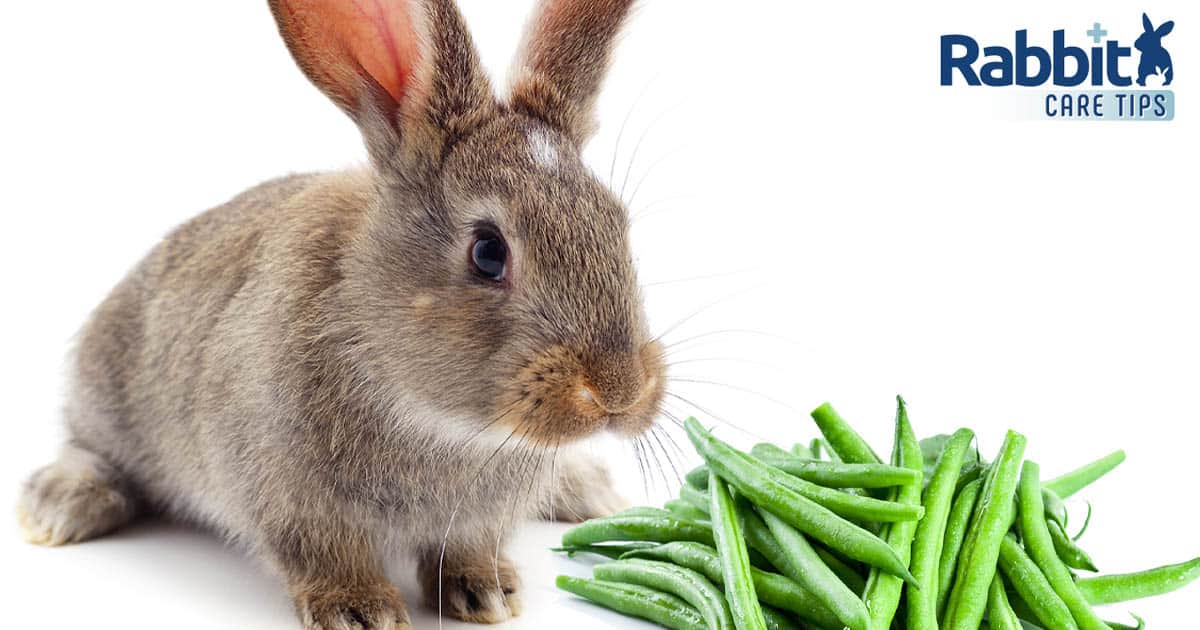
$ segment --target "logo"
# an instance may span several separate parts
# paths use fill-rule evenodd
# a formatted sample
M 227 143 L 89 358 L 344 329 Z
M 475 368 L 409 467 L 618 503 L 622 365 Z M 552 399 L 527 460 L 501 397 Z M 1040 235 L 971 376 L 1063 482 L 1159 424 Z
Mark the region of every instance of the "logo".
M 1174 27 L 1174 21 L 1167 21 L 1155 28 L 1148 16 L 1143 12 L 1142 19 L 1144 31 L 1135 41 L 1134 46 L 1142 54 L 1138 66 L 1138 72 L 1137 85 L 1145 86 L 1147 77 L 1153 75 L 1157 76 L 1161 74 L 1164 78 L 1162 85 L 1169 85 L 1173 79 L 1173 72 L 1170 54 L 1162 45 L 1162 40 Z
M 961 34 L 942 35 L 940 39 L 940 85 L 947 86 L 1006 88 L 1050 88 L 1036 93 L 1038 118 L 1082 120 L 1171 120 L 1174 116 L 1174 92 L 1168 89 L 1174 79 L 1174 66 L 1163 39 L 1174 29 L 1174 21 L 1167 20 L 1156 26 L 1148 15 L 1143 12 L 1140 32 L 1130 47 L 1095 21 L 1090 28 L 1077 30 L 1091 40 L 1080 45 L 1068 41 L 1068 33 L 1064 28 L 1049 33 L 1049 47 L 1045 46 L 1045 38 L 1032 44 L 1028 28 L 1015 31 L 1011 45 L 982 45 L 972 36 Z M 1068 91 L 1057 88 L 1080 88 Z

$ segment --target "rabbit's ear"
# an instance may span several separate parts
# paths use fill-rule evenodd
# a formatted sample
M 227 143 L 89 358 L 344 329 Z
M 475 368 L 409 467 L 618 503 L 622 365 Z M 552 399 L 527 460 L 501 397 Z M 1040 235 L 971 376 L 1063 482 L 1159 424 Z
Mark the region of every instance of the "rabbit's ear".
M 578 145 L 582 145 L 594 131 L 593 107 L 609 63 L 615 39 L 634 0 L 543 0 L 526 28 L 524 41 L 513 70 L 511 102 L 515 110 L 537 117 L 560 129 Z
M 359 125 L 375 164 L 384 165 L 399 157 L 437 161 L 455 140 L 498 109 L 490 84 L 481 70 L 472 41 L 452 0 L 268 0 L 284 41 L 304 74 Z
M 1145 32 L 1150 33 L 1154 32 L 1154 27 L 1150 19 L 1146 13 L 1143 13 L 1142 18 L 1143 27 Z
M 1158 26 L 1154 33 L 1160 37 L 1160 38 L 1165 36 L 1171 32 L 1174 26 L 1174 22 L 1170 20 Z

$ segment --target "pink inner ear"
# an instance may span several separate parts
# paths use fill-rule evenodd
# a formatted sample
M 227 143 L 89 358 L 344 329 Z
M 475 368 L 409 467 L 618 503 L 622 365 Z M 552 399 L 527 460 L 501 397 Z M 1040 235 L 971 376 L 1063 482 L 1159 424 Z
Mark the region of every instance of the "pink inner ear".
M 353 5 L 353 15 L 346 16 L 337 27 L 355 58 L 368 74 L 386 90 L 398 103 L 402 99 L 412 78 L 418 55 L 417 38 L 410 9 L 414 3 L 410 0 L 350 0 L 349 4 Z
M 419 48 L 412 10 L 418 3 L 414 0 L 283 0 L 283 4 L 303 45 L 297 56 L 306 56 L 310 69 L 332 84 L 324 87 L 334 89 L 348 103 L 358 102 L 363 79 L 359 75 L 364 72 L 388 92 L 398 104 L 409 88 L 418 60 Z

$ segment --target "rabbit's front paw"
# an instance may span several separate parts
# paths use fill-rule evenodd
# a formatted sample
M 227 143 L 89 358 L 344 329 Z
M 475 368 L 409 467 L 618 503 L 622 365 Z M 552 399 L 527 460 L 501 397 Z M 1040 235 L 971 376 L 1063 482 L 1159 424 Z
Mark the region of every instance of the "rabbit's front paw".
M 486 558 L 480 558 L 474 562 L 454 562 L 448 557 L 439 570 L 439 563 L 435 557 L 430 562 L 422 562 L 419 571 L 427 607 L 449 617 L 473 623 L 501 623 L 521 614 L 520 583 L 515 568 L 509 560 L 502 556 L 495 558 L 489 553 Z
M 369 586 L 346 586 L 324 583 L 307 586 L 295 594 L 295 602 L 305 630 L 411 630 L 407 609 L 399 592 L 389 584 L 380 584 Z

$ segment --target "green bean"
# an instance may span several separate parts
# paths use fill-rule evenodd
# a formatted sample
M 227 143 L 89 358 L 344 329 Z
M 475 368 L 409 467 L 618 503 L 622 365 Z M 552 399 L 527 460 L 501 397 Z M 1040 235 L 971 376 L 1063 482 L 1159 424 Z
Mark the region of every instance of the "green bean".
M 704 522 L 708 520 L 708 515 L 694 506 L 680 499 L 671 499 L 664 504 L 664 508 L 672 514 L 682 519 L 700 522 Z
M 821 439 L 817 438 L 813 438 L 808 446 L 808 450 L 811 454 L 813 460 L 823 460 L 823 454 L 824 446 Z M 827 449 L 832 456 L 833 453 L 832 449 Z
M 668 517 L 672 516 L 670 512 L 662 508 L 647 506 L 633 506 L 604 518 L 633 516 L 656 517 Z
M 767 466 L 763 473 L 775 478 L 778 483 L 827 508 L 834 513 L 848 519 L 878 522 L 915 522 L 922 518 L 925 510 L 918 504 L 914 505 L 898 503 L 855 494 L 821 486 Z M 751 457 L 743 454 L 747 459 Z
M 1028 556 L 1011 533 L 1003 537 L 999 559 L 999 566 L 1007 581 L 1036 616 L 1042 626 L 1056 630 L 1077 630 L 1078 626 L 1074 620 L 1068 607 L 1058 595 L 1035 563 Z
M 921 473 L 924 467 L 923 458 L 918 441 L 909 421 L 905 401 L 897 395 L 896 425 L 892 461 L 894 465 L 917 471 L 917 478 L 909 483 L 894 490 L 895 500 L 901 504 L 920 505 L 922 492 Z M 897 611 L 904 588 L 904 580 L 873 568 L 869 575 L 863 597 L 870 614 L 870 627 L 876 630 L 887 630 L 891 625 Z M 889 524 L 883 537 L 905 564 L 909 564 L 912 542 L 918 525 L 915 521 Z M 921 590 L 918 584 L 910 588 L 910 592 Z
M 818 458 L 814 452 L 805 445 L 798 442 L 796 444 L 792 444 L 792 455 L 799 457 L 803 457 L 807 460 L 816 460 Z
M 1087 601 L 1094 605 L 1102 605 L 1123 602 L 1165 594 L 1180 589 L 1200 577 L 1200 557 L 1187 562 L 1159 567 L 1140 572 L 1092 577 L 1078 580 L 1076 585 Z
M 801 630 L 801 626 L 784 614 L 765 605 L 762 609 L 764 620 L 766 624 L 767 630 Z
M 792 612 L 822 628 L 840 627 L 840 621 L 824 604 L 811 593 L 782 575 L 751 568 L 751 577 L 760 600 L 765 604 Z M 718 555 L 715 549 L 699 543 L 687 542 L 675 542 L 644 549 L 632 550 L 622 558 L 643 558 L 667 561 L 700 573 L 721 587 L 723 575 Z
M 942 617 L 953 583 L 960 554 L 983 481 L 977 478 L 962 488 L 953 502 L 947 522 L 938 567 L 938 588 L 936 596 L 936 609 L 939 620 Z
M 712 436 L 694 417 L 684 422 L 689 438 L 712 469 L 756 504 L 773 512 L 801 531 L 846 556 L 881 568 L 910 582 L 915 582 L 904 563 L 891 547 L 871 533 L 844 519 L 779 482 L 770 473 L 773 469 L 748 457 Z
M 1089 554 L 1077 545 L 1066 533 L 1060 524 L 1055 521 L 1047 519 L 1046 523 L 1056 554 L 1069 568 L 1094 572 L 1098 571 Z
M 594 577 L 599 580 L 639 585 L 678 596 L 699 611 L 709 630 L 733 630 L 734 625 L 729 606 L 723 594 L 706 577 L 695 571 L 662 561 L 638 559 L 626 559 L 596 565 L 593 570 Z
M 931 630 L 937 628 L 938 570 L 956 485 L 962 469 L 963 462 L 975 434 L 968 429 L 961 429 L 954 434 L 937 457 L 937 462 L 923 496 L 925 515 L 918 525 L 912 546 L 910 570 L 922 586 L 921 590 L 909 589 L 906 627 L 910 630 Z
M 1061 498 L 1054 491 L 1047 488 L 1042 488 L 1042 497 L 1047 519 L 1052 522 L 1056 522 L 1065 531 L 1068 525 L 1068 512 L 1066 507 Z
M 709 524 L 684 520 L 668 513 L 666 516 L 616 515 L 599 519 L 589 520 L 574 527 L 563 534 L 562 545 L 566 547 L 618 541 L 641 541 L 665 543 L 680 540 L 687 540 L 709 544 L 713 544 L 713 531 Z
M 747 543 L 751 547 L 748 551 L 751 564 L 758 568 L 772 571 L 775 567 L 773 560 L 775 550 L 765 546 L 774 542 L 768 534 L 759 537 L 755 535 L 754 523 L 743 523 L 744 533 Z M 681 488 L 680 495 L 681 499 L 707 514 L 711 504 L 711 498 L 709 492 L 685 485 Z M 766 532 L 765 524 L 761 524 L 761 532 Z
M 709 479 L 710 505 L 709 512 L 712 520 L 715 543 L 722 564 L 724 589 L 738 630 L 765 630 L 765 622 L 751 576 L 749 558 L 734 502 L 724 482 L 710 468 Z
M 630 542 L 632 543 L 592 545 L 576 545 L 553 547 L 549 551 L 560 553 L 565 553 L 570 559 L 581 553 L 590 553 L 612 559 L 616 559 L 629 552 L 660 546 L 659 543 L 645 542 Z
M 1015 432 L 1009 430 L 999 454 L 987 476 L 965 540 L 953 587 L 947 604 L 943 628 L 947 630 L 976 630 L 981 622 L 986 604 L 986 596 L 995 572 L 997 559 L 1004 534 L 1012 524 L 1015 494 L 1021 462 L 1024 454 L 1026 438 Z
M 859 596 L 844 584 L 822 560 L 802 534 L 771 512 L 760 507 L 757 511 L 778 543 L 784 548 L 786 559 L 783 566 L 778 567 L 785 575 L 816 596 L 848 627 L 854 630 L 867 630 L 869 626 L 868 610 Z
M 1022 630 L 1022 626 L 1008 599 L 1001 576 L 996 574 L 989 589 L 987 612 L 989 625 L 992 630 Z
M 678 597 L 649 588 L 616 582 L 609 582 L 559 575 L 556 579 L 556 587 L 600 605 L 626 615 L 642 618 L 674 630 L 705 630 L 706 624 L 699 612 Z
M 815 461 L 797 457 L 772 445 L 760 444 L 751 449 L 750 455 L 767 464 L 798 478 L 829 488 L 881 488 L 905 485 L 921 478 L 920 474 L 907 469 L 881 464 L 850 464 Z
M 1043 486 L 1053 491 L 1062 498 L 1067 498 L 1094 482 L 1121 464 L 1125 459 L 1124 451 L 1118 450 L 1098 460 L 1046 482 Z
M 842 558 L 822 546 L 814 545 L 814 549 L 823 562 L 833 571 L 835 575 L 854 592 L 861 595 L 865 589 L 866 582 L 862 572 L 852 567 Z
M 1041 570 L 1060 598 L 1064 601 L 1081 630 L 1108 630 L 1107 626 L 1094 612 L 1075 584 L 1069 570 L 1056 554 L 1046 523 L 1038 465 L 1031 461 L 1025 461 L 1020 482 L 1019 499 L 1019 515 L 1024 544 L 1034 562 Z
M 695 488 L 703 490 L 707 488 L 708 480 L 708 468 L 702 465 L 693 469 L 686 474 L 685 479 L 687 484 Z
M 843 461 L 851 463 L 882 463 L 882 461 L 869 445 L 834 409 L 827 401 L 815 409 L 811 414 L 819 429 L 829 444 L 831 452 L 836 453 Z

